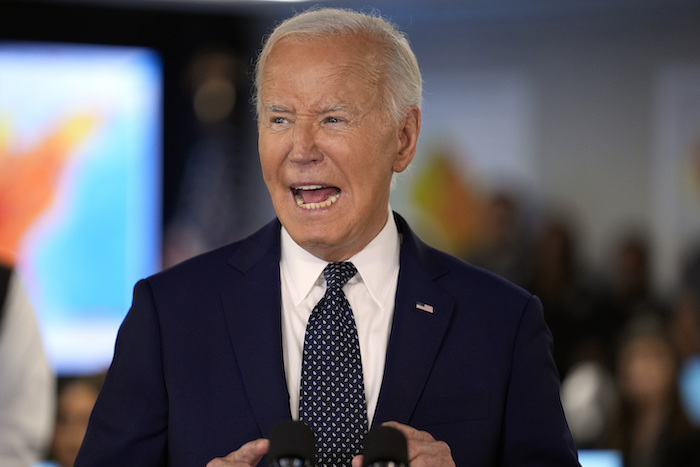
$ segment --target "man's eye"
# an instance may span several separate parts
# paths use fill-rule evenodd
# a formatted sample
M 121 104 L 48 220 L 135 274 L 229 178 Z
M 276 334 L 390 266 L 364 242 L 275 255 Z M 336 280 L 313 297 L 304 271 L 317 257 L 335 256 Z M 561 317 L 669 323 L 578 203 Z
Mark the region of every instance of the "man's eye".
M 325 123 L 332 123 L 330 124 L 340 123 L 341 121 L 339 118 L 335 117 L 327 117 L 325 121 L 327 122 Z
M 286 121 L 286 119 L 282 117 L 272 117 L 271 119 L 271 123 L 274 124 L 284 124 Z

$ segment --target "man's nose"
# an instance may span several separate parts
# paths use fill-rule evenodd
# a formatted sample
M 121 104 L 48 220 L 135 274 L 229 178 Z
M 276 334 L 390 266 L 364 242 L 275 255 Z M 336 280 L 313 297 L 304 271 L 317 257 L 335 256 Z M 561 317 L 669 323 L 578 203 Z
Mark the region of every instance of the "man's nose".
M 307 163 L 319 160 L 321 156 L 317 144 L 317 139 L 319 128 L 314 122 L 301 120 L 295 123 L 293 130 L 293 138 L 290 158 L 293 162 L 302 163 Z

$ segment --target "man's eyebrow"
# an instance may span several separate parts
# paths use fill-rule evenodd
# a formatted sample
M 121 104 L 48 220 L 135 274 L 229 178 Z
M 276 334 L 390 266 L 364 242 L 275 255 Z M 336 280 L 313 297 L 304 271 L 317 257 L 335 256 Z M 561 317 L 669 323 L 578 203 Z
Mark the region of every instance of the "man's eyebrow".
M 331 113 L 336 112 L 353 112 L 353 107 L 343 102 L 337 102 L 323 107 L 318 108 L 315 113 L 319 115 Z M 294 113 L 294 111 L 282 105 L 271 103 L 263 104 L 263 110 L 270 113 L 277 113 L 290 114 Z
M 280 105 L 274 104 L 264 104 L 264 109 L 269 112 L 280 113 L 290 113 L 291 111 L 285 107 Z
M 352 111 L 352 107 L 347 104 L 343 102 L 338 102 L 331 104 L 323 108 L 322 108 L 320 113 L 324 114 L 328 113 L 344 111 Z

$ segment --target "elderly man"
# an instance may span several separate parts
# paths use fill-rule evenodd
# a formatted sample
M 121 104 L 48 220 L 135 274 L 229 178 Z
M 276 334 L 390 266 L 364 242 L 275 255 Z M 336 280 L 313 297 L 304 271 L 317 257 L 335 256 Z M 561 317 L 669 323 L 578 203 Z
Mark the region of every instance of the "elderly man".
M 392 174 L 404 171 L 414 157 L 421 119 L 421 79 L 416 59 L 403 35 L 381 18 L 343 10 L 316 9 L 298 15 L 281 24 L 268 39 L 256 65 L 256 85 L 260 162 L 278 219 L 249 238 L 184 263 L 137 284 L 132 307 L 120 330 L 114 357 L 76 466 L 173 465 L 254 466 L 267 454 L 270 429 L 281 419 L 300 419 L 315 431 L 318 465 L 360 465 L 362 437 L 371 427 L 387 422 L 406 434 L 412 466 L 577 466 L 576 453 L 559 401 L 559 384 L 550 349 L 551 341 L 538 299 L 523 290 L 423 244 L 388 206 Z

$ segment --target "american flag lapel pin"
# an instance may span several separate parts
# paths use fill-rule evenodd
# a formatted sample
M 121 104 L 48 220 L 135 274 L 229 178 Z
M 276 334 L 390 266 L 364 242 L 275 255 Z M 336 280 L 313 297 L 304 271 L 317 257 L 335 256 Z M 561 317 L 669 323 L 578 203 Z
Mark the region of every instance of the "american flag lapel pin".
M 432 305 L 426 303 L 420 302 L 416 302 L 416 309 L 420 310 L 427 313 L 432 314 L 434 313 L 434 309 Z

